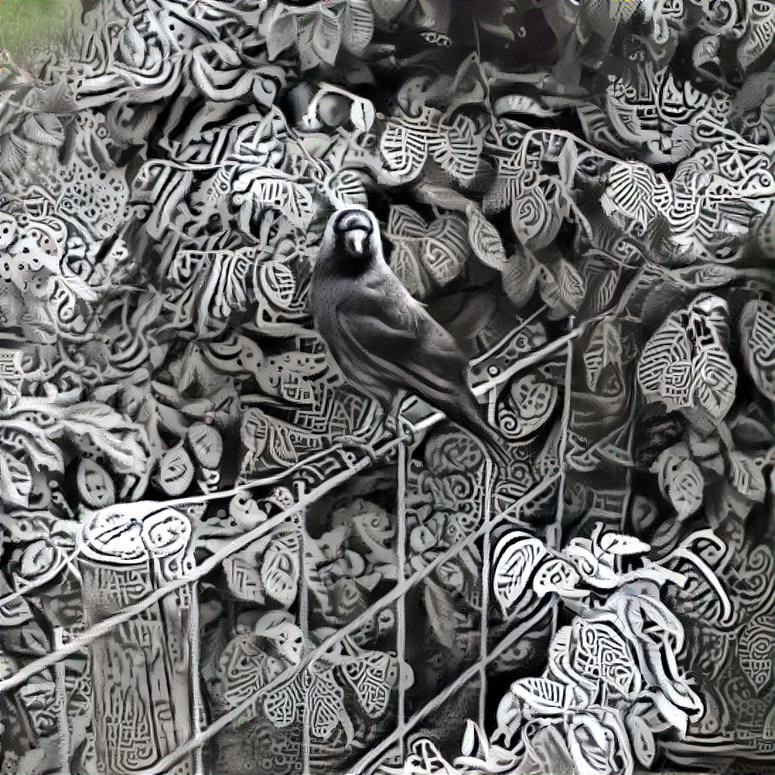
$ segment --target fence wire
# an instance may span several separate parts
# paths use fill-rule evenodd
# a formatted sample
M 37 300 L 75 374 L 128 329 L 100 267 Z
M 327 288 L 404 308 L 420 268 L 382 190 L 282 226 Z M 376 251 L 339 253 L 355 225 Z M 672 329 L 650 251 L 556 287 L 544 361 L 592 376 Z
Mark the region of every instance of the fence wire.
M 516 624 L 498 644 L 488 649 L 488 624 L 491 534 L 500 523 L 518 520 L 520 511 L 525 505 L 559 483 L 556 527 L 562 516 L 565 435 L 560 443 L 559 470 L 531 488 L 506 508 L 495 514 L 492 494 L 493 462 L 486 457 L 482 521 L 477 529 L 414 573 L 406 576 L 406 506 L 409 441 L 445 418 L 435 411 L 410 424 L 404 431 L 374 450 L 378 461 L 397 451 L 396 517 L 397 581 L 392 589 L 310 651 L 304 542 L 305 510 L 374 463 L 367 455 L 355 461 L 307 492 L 301 486 L 296 502 L 251 530 L 231 540 L 194 568 L 67 640 L 59 636 L 53 652 L 32 661 L 0 681 L 0 695 L 17 688 L 41 672 L 54 668 L 61 697 L 60 710 L 62 773 L 69 772 L 64 660 L 89 648 L 91 644 L 156 605 L 173 592 L 189 589 L 192 602 L 188 631 L 193 735 L 138 775 L 164 775 L 184 758 L 191 757 L 194 775 L 203 775 L 202 747 L 249 711 L 262 697 L 291 680 L 345 641 L 380 611 L 396 603 L 396 652 L 400 665 L 405 658 L 407 633 L 404 601 L 407 591 L 482 538 L 482 591 L 479 622 L 479 659 L 407 718 L 405 685 L 398 682 L 396 729 L 360 758 L 350 771 L 358 775 L 369 772 L 388 754 L 404 758 L 406 737 L 434 711 L 469 682 L 479 679 L 478 721 L 483 726 L 486 706 L 487 666 L 556 608 L 553 603 L 539 609 L 528 620 Z M 300 619 L 306 651 L 299 661 L 202 729 L 204 703 L 200 687 L 197 588 L 200 581 L 219 568 L 222 562 L 295 517 L 300 532 Z M 565 399 L 562 418 L 563 427 L 568 427 L 573 341 L 603 315 L 588 320 L 473 387 L 475 395 L 487 395 L 488 420 L 493 421 L 498 388 L 519 373 L 546 360 L 565 349 Z M 312 454 L 286 469 L 263 478 L 253 479 L 226 490 L 156 503 L 133 503 L 93 512 L 91 518 L 123 508 L 147 515 L 180 506 L 228 498 L 243 491 L 281 484 L 315 462 L 342 450 L 337 444 Z M 75 550 L 64 556 L 52 571 L 1 598 L 0 606 L 11 604 L 41 588 L 60 572 L 73 567 L 82 551 L 83 542 L 79 542 Z M 303 714 L 303 775 L 310 773 L 310 732 L 307 712 Z M 496 351 L 531 321 L 527 319 L 490 352 Z M 476 359 L 474 363 L 486 362 L 487 354 Z

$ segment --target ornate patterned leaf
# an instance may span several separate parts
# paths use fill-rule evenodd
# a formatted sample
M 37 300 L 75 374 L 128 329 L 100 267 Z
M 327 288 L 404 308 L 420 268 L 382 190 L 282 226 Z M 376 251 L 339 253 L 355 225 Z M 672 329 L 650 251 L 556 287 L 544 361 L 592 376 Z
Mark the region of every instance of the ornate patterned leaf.
M 95 461 L 84 458 L 79 463 L 77 475 L 77 482 L 80 495 L 84 502 L 90 506 L 98 509 L 114 504 L 116 497 L 115 485 L 107 471 Z
M 171 496 L 180 496 L 186 491 L 193 481 L 194 475 L 194 466 L 188 453 L 182 443 L 164 453 L 159 464 L 159 483 L 165 493 Z
M 312 46 L 315 52 L 324 63 L 334 66 L 342 40 L 341 19 L 337 13 L 326 7 L 321 5 L 314 25 L 312 39 Z
M 28 505 L 30 493 L 32 488 L 32 477 L 28 467 L 12 455 L 4 452 L 0 454 L 0 491 L 2 499 L 11 504 L 24 507 Z
M 524 703 L 542 713 L 549 715 L 561 714 L 567 706 L 570 696 L 569 688 L 562 683 L 546 678 L 531 677 L 516 680 L 511 686 L 511 691 Z
M 234 203 L 247 213 L 252 213 L 255 208 L 261 209 L 268 208 L 279 210 L 291 223 L 299 228 L 304 229 L 308 227 L 314 212 L 312 195 L 306 187 L 294 181 L 275 177 L 266 177 L 253 180 L 245 193 L 237 193 L 233 198 Z
M 353 689 L 359 703 L 370 719 L 377 719 L 383 717 L 389 701 L 391 688 L 398 682 L 398 667 L 396 658 L 386 653 L 372 652 L 366 652 L 342 665 L 341 670 L 347 682 Z
M 505 536 L 498 542 L 493 556 L 494 566 L 493 588 L 495 597 L 505 615 L 521 602 L 529 587 L 531 576 L 541 561 L 548 556 L 548 551 L 540 540 L 525 533 L 516 531 Z
M 737 374 L 723 345 L 726 305 L 719 297 L 705 295 L 699 297 L 687 308 L 671 314 L 646 345 L 638 365 L 638 381 L 646 397 L 653 401 L 661 401 L 670 409 L 696 408 L 705 410 L 712 419 L 719 420 L 725 416 L 734 401 Z
M 484 264 L 500 271 L 507 266 L 507 257 L 500 237 L 497 231 L 478 208 L 471 206 L 465 211 L 468 218 L 468 236 L 469 242 L 475 254 Z
M 380 149 L 388 169 L 405 181 L 413 180 L 423 169 L 427 156 L 427 138 L 431 131 L 430 126 L 409 126 L 392 120 L 387 124 L 380 137 Z
M 272 532 L 272 540 L 264 553 L 261 568 L 261 580 L 266 594 L 284 606 L 289 607 L 296 598 L 299 576 L 298 535 L 283 529 Z
M 742 453 L 734 450 L 729 452 L 729 458 L 731 481 L 732 486 L 742 495 L 755 502 L 763 502 L 766 494 L 766 487 L 763 474 L 758 464 Z
M 690 458 L 684 444 L 664 451 L 659 457 L 656 464 L 659 472 L 659 484 L 661 492 L 672 504 L 676 510 L 678 519 L 683 520 L 695 513 L 702 504 L 704 485 L 704 479 L 698 465 Z
M 738 646 L 738 653 L 740 660 L 740 666 L 757 693 L 760 693 L 773 677 L 773 654 L 775 653 L 773 633 L 775 632 L 775 616 L 765 614 L 757 616 L 748 623 L 741 634 Z
M 775 401 L 775 305 L 763 300 L 752 300 L 747 302 L 740 315 L 739 322 L 741 348 L 746 368 L 758 389 L 771 401 Z
M 363 51 L 371 41 L 374 31 L 374 15 L 369 0 L 346 0 L 342 21 L 343 28 L 342 37 L 342 45 L 352 53 L 357 54 Z
M 508 259 L 502 274 L 502 280 L 504 291 L 512 302 L 518 309 L 526 305 L 533 296 L 540 272 L 540 264 L 528 253 L 519 251 Z
M 356 99 L 351 102 L 350 119 L 355 128 L 362 132 L 366 132 L 370 131 L 374 122 L 376 114 L 374 107 L 371 101 L 364 99 Z
M 242 717 L 222 730 L 200 765 L 214 772 L 286 773 L 308 757 L 311 770 L 365 769 L 398 773 L 385 763 L 408 750 L 401 775 L 558 771 L 600 775 L 683 764 L 719 747 L 742 761 L 771 754 L 773 557 L 764 541 L 772 496 L 775 309 L 766 261 L 775 257 L 772 156 L 774 11 L 764 0 L 609 0 L 465 3 L 407 0 L 59 2 L 51 19 L 67 34 L 13 51 L 13 25 L 34 28 L 35 2 L 0 0 L 0 473 L 4 571 L 0 576 L 0 689 L 19 701 L 0 710 L 4 773 L 194 771 L 191 708 L 207 707 L 216 729 L 241 705 Z M 480 414 L 503 437 L 507 460 L 494 466 L 467 430 L 432 427 L 436 402 L 406 401 L 397 428 L 408 443 L 383 439 L 379 368 L 364 388 L 361 367 L 345 378 L 312 310 L 318 252 L 330 210 L 365 207 L 383 222 L 393 272 L 457 340 L 470 363 Z M 471 676 L 487 639 L 486 718 L 494 711 L 493 680 L 519 680 L 498 706 L 496 734 L 469 724 L 461 756 L 447 762 L 431 740 L 409 738 L 393 712 L 422 706 L 453 676 Z M 442 694 L 426 734 L 438 737 L 455 700 Z M 87 660 L 63 659 L 78 636 L 93 641 Z M 416 665 L 418 684 L 407 697 L 410 672 L 387 648 L 394 645 Z M 102 623 L 131 604 L 143 611 L 115 628 Z M 431 354 L 413 367 L 430 380 L 437 359 Z M 263 537 L 235 553 L 233 541 L 264 529 Z M 418 648 L 416 623 L 434 635 Z M 300 671 L 301 656 L 326 643 Z M 140 499 L 172 499 L 166 510 Z

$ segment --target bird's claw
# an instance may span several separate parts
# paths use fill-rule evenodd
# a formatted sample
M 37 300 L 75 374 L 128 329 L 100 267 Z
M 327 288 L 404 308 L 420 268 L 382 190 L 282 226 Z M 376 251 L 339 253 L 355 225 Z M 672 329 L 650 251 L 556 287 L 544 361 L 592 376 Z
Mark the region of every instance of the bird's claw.
M 412 422 L 405 418 L 401 417 L 399 423 L 402 429 L 402 433 L 407 439 L 410 446 L 415 444 L 417 436 Z
M 345 449 L 349 449 L 356 450 L 361 453 L 366 455 L 372 463 L 376 463 L 379 458 L 372 443 L 356 436 L 352 435 L 343 435 L 335 438 L 334 442 Z
M 401 416 L 386 416 L 384 422 L 384 427 L 393 438 L 406 437 L 411 447 L 416 442 L 416 433 L 413 424 L 408 420 Z

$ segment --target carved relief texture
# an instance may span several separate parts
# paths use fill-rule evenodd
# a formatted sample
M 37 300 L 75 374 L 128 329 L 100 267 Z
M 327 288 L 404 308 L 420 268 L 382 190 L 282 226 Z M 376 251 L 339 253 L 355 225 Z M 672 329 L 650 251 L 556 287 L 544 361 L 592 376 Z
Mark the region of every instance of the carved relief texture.
M 644 771 L 761 774 L 775 762 L 775 564 L 772 556 L 775 405 L 775 5 L 769 0 L 326 0 L 70 0 L 53 3 L 0 0 L 0 772 L 6 775 L 628 775 Z M 488 421 L 504 436 L 504 465 L 431 406 L 410 396 L 395 420 L 340 373 L 310 315 L 310 286 L 326 223 L 335 211 L 355 206 L 372 211 L 392 273 L 470 358 L 469 385 Z

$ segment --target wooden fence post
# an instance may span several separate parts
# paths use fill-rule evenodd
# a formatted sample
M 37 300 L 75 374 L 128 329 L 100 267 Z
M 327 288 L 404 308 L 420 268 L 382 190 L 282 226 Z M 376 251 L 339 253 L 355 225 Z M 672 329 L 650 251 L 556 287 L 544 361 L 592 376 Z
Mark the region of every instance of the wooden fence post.
M 156 605 L 106 633 L 92 644 L 93 718 L 98 768 L 107 775 L 131 775 L 150 767 L 187 740 L 193 732 L 189 620 L 195 604 L 188 586 L 169 593 Z M 83 579 L 83 604 L 88 625 L 94 625 L 140 600 L 190 569 L 190 524 L 186 517 L 174 509 L 159 507 L 149 512 L 148 504 L 124 504 L 111 511 L 98 513 L 85 527 L 80 537 L 82 551 L 79 562 Z M 193 760 L 185 760 L 174 771 L 181 774 L 193 772 Z

